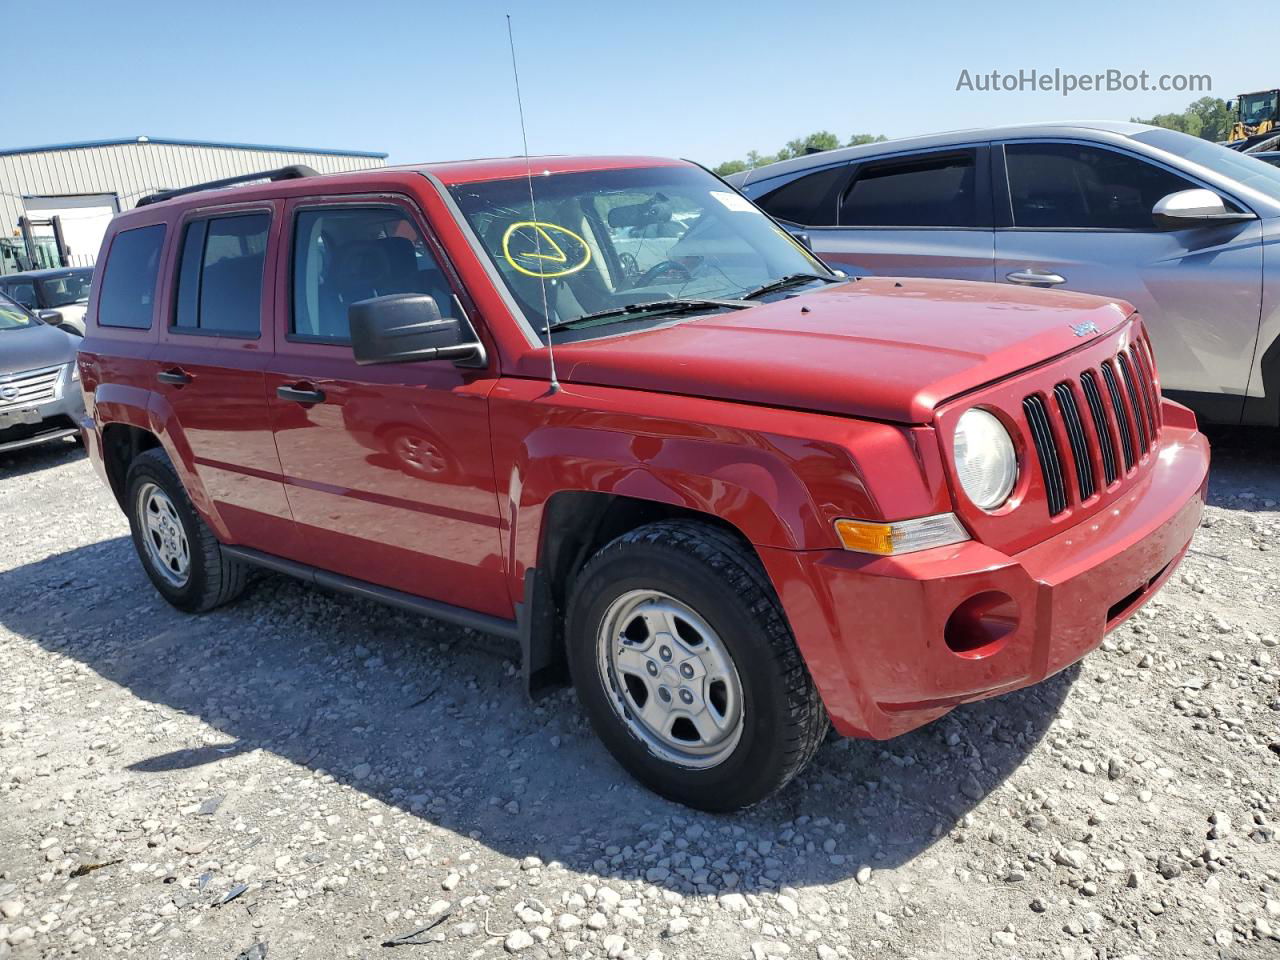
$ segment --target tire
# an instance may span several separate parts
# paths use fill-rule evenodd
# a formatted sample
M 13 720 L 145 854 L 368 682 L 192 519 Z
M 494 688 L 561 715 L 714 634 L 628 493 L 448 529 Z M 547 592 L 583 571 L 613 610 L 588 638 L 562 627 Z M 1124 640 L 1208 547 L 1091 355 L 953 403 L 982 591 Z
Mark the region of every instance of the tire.
M 130 464 L 126 478 L 125 506 L 135 548 L 146 572 L 161 595 L 174 607 L 192 613 L 204 612 L 231 601 L 244 591 L 247 571 L 246 566 L 225 556 L 216 537 L 194 508 L 167 455 L 160 448 L 152 448 L 138 455 Z M 153 514 L 164 526 L 158 530 L 152 527 L 146 514 Z M 174 563 L 164 564 L 165 557 L 175 557 Z
M 643 526 L 612 541 L 590 559 L 577 578 L 569 600 L 566 633 L 569 664 L 578 696 L 598 736 L 618 761 L 638 780 L 663 797 L 703 810 L 723 813 L 755 804 L 782 788 L 812 759 L 828 728 L 828 718 L 770 582 L 751 551 L 731 534 L 697 522 L 665 521 Z M 686 669 L 699 674 L 682 681 Z

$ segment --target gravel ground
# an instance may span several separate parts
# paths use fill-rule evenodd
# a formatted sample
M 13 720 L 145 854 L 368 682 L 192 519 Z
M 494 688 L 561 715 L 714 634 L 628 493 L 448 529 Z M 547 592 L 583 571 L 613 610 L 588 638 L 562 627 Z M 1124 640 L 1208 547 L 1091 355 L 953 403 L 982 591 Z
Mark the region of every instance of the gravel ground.
M 570 692 L 527 706 L 512 651 L 503 643 L 263 574 L 240 603 L 194 618 L 165 606 L 138 567 L 122 516 L 75 446 L 27 451 L 0 459 L 0 957 L 112 956 L 147 958 L 528 957 L 749 958 L 1153 957 L 1280 957 L 1280 723 L 1279 654 L 1280 440 L 1270 434 L 1217 435 L 1211 504 L 1189 558 L 1164 592 L 1082 664 L 1033 689 L 957 710 L 942 721 L 887 744 L 829 739 L 807 772 L 772 801 L 737 816 L 705 816 L 663 801 L 631 783 L 594 739 Z

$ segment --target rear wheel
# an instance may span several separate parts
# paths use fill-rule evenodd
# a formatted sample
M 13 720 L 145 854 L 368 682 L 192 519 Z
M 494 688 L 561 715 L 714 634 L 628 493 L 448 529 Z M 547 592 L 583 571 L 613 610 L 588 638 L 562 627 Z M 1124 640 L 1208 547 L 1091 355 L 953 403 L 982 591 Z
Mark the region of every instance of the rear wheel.
M 203 612 L 230 601 L 243 592 L 246 576 L 244 565 L 225 556 L 213 532 L 198 515 L 166 454 L 157 447 L 141 453 L 130 465 L 126 480 L 126 507 L 136 550 L 148 575 L 159 592 L 174 606 L 187 612 Z
M 734 536 L 700 523 L 670 521 L 646 525 L 611 542 L 590 560 L 576 582 L 570 602 L 567 631 L 570 664 L 579 696 L 599 736 L 623 766 L 645 785 L 668 798 L 709 811 L 733 810 L 759 801 L 786 784 L 812 757 L 827 730 L 827 717 L 774 592 L 756 558 Z

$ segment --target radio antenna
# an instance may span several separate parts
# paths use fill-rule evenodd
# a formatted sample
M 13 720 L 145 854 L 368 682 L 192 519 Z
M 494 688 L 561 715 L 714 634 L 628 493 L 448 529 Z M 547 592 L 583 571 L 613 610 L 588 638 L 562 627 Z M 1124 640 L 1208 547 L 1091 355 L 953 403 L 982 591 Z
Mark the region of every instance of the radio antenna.
M 531 214 L 535 245 L 535 257 L 541 264 L 545 263 L 541 253 L 541 242 L 542 228 L 538 219 L 521 92 L 511 18 L 510 14 L 506 14 L 509 42 L 522 139 L 523 153 L 531 210 Z M 550 392 L 554 394 L 560 389 L 555 362 L 551 332 L 551 321 L 546 286 L 547 278 L 540 273 L 539 278 L 544 314 L 545 332 L 550 372 Z

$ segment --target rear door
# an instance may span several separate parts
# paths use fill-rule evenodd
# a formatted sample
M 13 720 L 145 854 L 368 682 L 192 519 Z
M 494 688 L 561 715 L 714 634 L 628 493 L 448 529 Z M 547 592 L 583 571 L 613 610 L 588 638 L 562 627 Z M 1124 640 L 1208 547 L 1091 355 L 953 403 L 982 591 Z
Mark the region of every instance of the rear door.
M 867 159 L 844 168 L 832 167 L 806 175 L 760 198 L 761 207 L 780 219 L 805 226 L 815 252 L 832 265 L 855 275 L 932 277 L 990 281 L 994 279 L 994 247 L 987 145 L 975 144 Z
M 292 201 L 287 209 L 289 254 L 279 265 L 277 284 L 277 349 L 266 378 L 276 441 L 286 479 L 288 496 L 311 565 L 346 576 L 505 618 L 513 614 L 504 576 L 488 417 L 488 395 L 497 379 L 494 372 L 441 361 L 364 366 L 354 363 L 346 311 L 354 301 L 409 291 L 431 294 L 446 317 L 463 310 L 456 279 L 417 207 L 399 197 L 366 197 L 319 197 Z
M 264 370 L 275 346 L 270 307 L 274 294 L 274 273 L 268 269 L 279 227 L 276 203 L 260 202 L 191 211 L 178 223 L 167 317 L 152 357 L 157 391 L 182 429 L 173 433 L 192 463 L 213 508 L 226 527 L 232 542 L 285 556 L 298 553 L 295 529 L 286 499 L 266 401 Z
M 1176 230 L 1157 229 L 1151 216 L 1154 204 L 1169 193 L 1206 186 L 1177 171 L 1115 147 L 1076 141 L 1010 141 L 995 148 L 996 181 L 1006 186 L 996 208 L 1001 225 L 996 232 L 997 271 L 1000 281 L 1085 292 L 1129 300 L 1143 316 L 1154 344 L 1164 389 L 1180 393 L 1213 420 L 1239 420 L 1260 321 L 1263 259 L 1260 221 L 1208 224 Z

